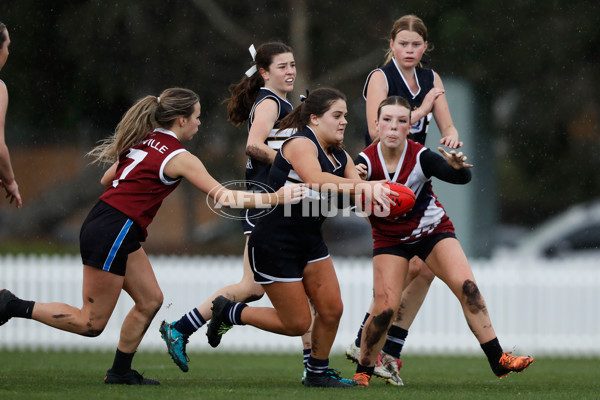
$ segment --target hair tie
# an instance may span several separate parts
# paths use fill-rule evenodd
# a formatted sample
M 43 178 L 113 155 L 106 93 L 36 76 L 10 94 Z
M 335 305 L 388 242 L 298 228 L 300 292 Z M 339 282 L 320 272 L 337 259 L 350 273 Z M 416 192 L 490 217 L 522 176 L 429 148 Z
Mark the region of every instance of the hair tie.
M 306 95 L 300 95 L 300 101 L 303 102 L 306 100 L 309 95 L 309 91 L 310 90 L 306 89 Z
M 157 96 L 157 103 L 160 104 L 160 96 Z
M 245 75 L 249 78 L 254 75 L 257 71 L 257 68 L 255 64 L 253 66 L 245 72 Z M 253 63 L 255 63 L 256 50 L 253 44 L 251 44 L 249 48 L 249 51 L 251 55 Z

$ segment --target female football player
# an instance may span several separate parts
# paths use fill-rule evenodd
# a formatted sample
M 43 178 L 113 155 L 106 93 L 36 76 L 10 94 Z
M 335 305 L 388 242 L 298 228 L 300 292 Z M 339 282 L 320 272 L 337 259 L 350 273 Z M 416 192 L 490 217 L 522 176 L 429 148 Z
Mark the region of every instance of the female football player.
M 255 50 L 253 45 L 249 49 L 255 64 L 248 70 L 240 81 L 230 87 L 231 96 L 226 100 L 229 120 L 237 127 L 248 121 L 248 137 L 246 145 L 246 153 L 249 157 L 246 164 L 246 179 L 248 191 L 265 192 L 269 170 L 277 152 L 283 141 L 290 136 L 292 130 L 279 130 L 279 123 L 293 108 L 286 96 L 293 90 L 296 76 L 295 60 L 291 48 L 284 43 L 276 42 L 269 42 L 261 45 Z M 246 236 L 246 245 L 244 251 L 244 267 L 241 281 L 220 289 L 207 298 L 202 304 L 182 316 L 179 320 L 169 323 L 163 322 L 160 328 L 161 334 L 166 343 L 170 356 L 183 372 L 187 372 L 189 368 L 186 347 L 189 337 L 204 325 L 212 316 L 211 306 L 213 299 L 220 295 L 236 301 L 251 302 L 260 299 L 265 294 L 262 286 L 254 282 L 247 255 L 247 241 L 257 220 L 266 210 L 254 209 L 245 209 L 241 211 L 243 232 Z
M 12 317 L 28 318 L 65 331 L 92 337 L 100 335 L 108 322 L 122 290 L 126 291 L 135 303 L 122 325 L 120 338 L 113 365 L 106 373 L 105 384 L 158 385 L 158 381 L 145 378 L 131 367 L 133 357 L 143 336 L 162 303 L 163 295 L 155 277 L 151 264 L 141 244 L 146 239 L 148 226 L 152 221 L 162 202 L 179 184 L 183 177 L 224 206 L 237 207 L 252 207 L 260 202 L 273 205 L 284 200 L 290 201 L 299 200 L 303 195 L 303 188 L 298 186 L 282 188 L 275 193 L 251 193 L 229 190 L 220 185 L 208 172 L 201 161 L 186 150 L 181 143 L 194 138 L 200 125 L 200 105 L 198 97 L 193 91 L 181 88 L 172 88 L 164 91 L 158 96 L 146 96 L 130 108 L 117 126 L 115 133 L 90 152 L 95 161 L 113 163 L 100 180 L 106 189 L 83 223 L 80 235 L 80 247 L 83 264 L 83 306 L 78 308 L 62 303 L 45 303 L 21 300 L 6 289 L 0 291 L 0 326 Z
M 208 326 L 207 334 L 211 345 L 218 344 L 222 333 L 233 325 L 247 324 L 271 332 L 292 336 L 304 335 L 311 324 L 312 317 L 307 296 L 311 300 L 317 313 L 311 335 L 311 353 L 307 362 L 307 372 L 304 385 L 310 387 L 352 387 L 328 375 L 329 355 L 343 309 L 338 281 L 327 247 L 323 240 L 321 226 L 326 217 L 324 205 L 345 188 L 349 194 L 355 194 L 363 189 L 369 189 L 367 195 L 386 207 L 390 201 L 387 195 L 392 192 L 380 182 L 369 182 L 371 186 L 363 187 L 350 157 L 341 147 L 347 122 L 346 117 L 347 110 L 345 96 L 336 89 L 321 88 L 314 91 L 279 124 L 281 129 L 293 128 L 299 131 L 284 142 L 269 172 L 269 185 L 275 189 L 297 182 L 304 182 L 315 190 L 309 193 L 305 202 L 287 207 L 277 207 L 273 212 L 258 220 L 248 242 L 249 263 L 254 273 L 254 280 L 262 285 L 274 308 L 254 307 L 219 296 L 213 302 L 213 317 Z M 323 187 L 329 185 L 333 190 L 330 197 L 324 194 Z
M 513 371 L 521 372 L 534 361 L 531 357 L 517 357 L 503 352 L 492 326 L 484 299 L 479 290 L 465 255 L 455 235 L 453 226 L 440 203 L 432 192 L 431 177 L 455 184 L 465 184 L 471 180 L 470 165 L 463 154 L 438 148 L 443 158 L 418 143 L 408 139 L 411 123 L 410 103 L 401 96 L 390 96 L 380 103 L 375 126 L 380 140 L 366 148 L 358 157 L 366 167 L 362 177 L 371 180 L 385 179 L 405 185 L 415 193 L 416 202 L 412 210 L 403 216 L 395 218 L 384 218 L 373 215 L 369 216 L 374 241 L 373 260 L 373 298 L 372 311 L 363 327 L 359 361 L 354 379 L 359 386 L 368 386 L 388 330 L 397 314 L 410 260 L 415 256 L 425 261 L 434 274 L 444 281 L 460 301 L 467 322 L 486 355 L 493 371 L 499 378 Z
M 368 75 L 363 92 L 366 103 L 366 113 L 368 128 L 366 143 L 368 145 L 379 136 L 376 127 L 378 107 L 386 97 L 395 95 L 403 97 L 408 100 L 411 108 L 411 127 L 409 137 L 424 146 L 430 121 L 433 115 L 442 137 L 439 143 L 453 149 L 463 146 L 458 138 L 459 134 L 452 121 L 442 80 L 435 71 L 422 67 L 422 58 L 428 50 L 428 30 L 421 19 L 413 15 L 407 15 L 396 20 L 390 33 L 389 46 L 384 66 L 374 70 Z M 396 320 L 388 332 L 388 337 L 375 370 L 375 375 L 385 379 L 388 383 L 399 386 L 403 384 L 399 374 L 401 365 L 400 354 L 409 329 L 425 298 L 434 276 L 423 261 L 416 257 L 410 262 L 408 285 L 403 292 L 402 304 Z M 361 327 L 357 334 L 357 339 L 347 348 L 347 358 L 357 362 L 360 351 Z M 371 314 L 367 312 L 364 321 Z

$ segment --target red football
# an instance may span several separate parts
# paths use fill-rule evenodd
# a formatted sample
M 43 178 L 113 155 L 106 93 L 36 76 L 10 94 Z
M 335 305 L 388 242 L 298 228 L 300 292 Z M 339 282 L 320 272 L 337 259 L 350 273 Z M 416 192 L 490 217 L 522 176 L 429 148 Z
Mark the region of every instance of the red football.
M 412 190 L 405 186 L 394 182 L 385 183 L 390 189 L 399 194 L 389 196 L 393 202 L 390 206 L 389 214 L 385 215 L 381 215 L 376 212 L 373 204 L 366 206 L 364 194 L 362 200 L 362 209 L 366 211 L 369 206 L 369 211 L 376 216 L 387 217 L 394 217 L 402 215 L 411 210 L 415 203 L 415 195 Z
M 389 195 L 393 203 L 390 207 L 390 217 L 392 217 L 404 214 L 411 210 L 415 203 L 416 198 L 414 194 L 411 189 L 403 185 L 394 182 L 390 182 L 385 184 L 393 191 L 399 194 L 397 195 Z

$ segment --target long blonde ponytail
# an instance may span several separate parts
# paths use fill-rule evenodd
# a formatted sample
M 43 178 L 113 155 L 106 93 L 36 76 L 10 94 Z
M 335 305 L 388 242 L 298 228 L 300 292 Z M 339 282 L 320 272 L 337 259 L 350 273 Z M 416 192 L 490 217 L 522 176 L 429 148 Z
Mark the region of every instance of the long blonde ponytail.
M 179 88 L 171 88 L 163 91 L 159 97 L 149 95 L 139 100 L 126 112 L 117 126 L 113 135 L 103 140 L 93 149 L 87 155 L 93 158 L 92 163 L 114 163 L 123 152 L 140 142 L 150 132 L 159 126 L 169 130 L 178 117 L 189 117 L 193 112 L 195 104 L 199 102 L 199 96 L 189 89 Z

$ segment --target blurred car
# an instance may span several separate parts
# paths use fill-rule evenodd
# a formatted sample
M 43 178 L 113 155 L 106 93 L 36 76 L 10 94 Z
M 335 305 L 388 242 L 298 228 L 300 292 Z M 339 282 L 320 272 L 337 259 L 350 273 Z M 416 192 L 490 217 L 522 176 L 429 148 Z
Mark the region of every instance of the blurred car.
M 504 248 L 497 251 L 497 255 L 508 255 L 522 257 L 559 258 L 576 256 L 579 257 L 596 256 L 600 258 L 600 201 L 575 205 L 540 225 L 530 233 L 521 237 L 518 244 L 512 249 Z

